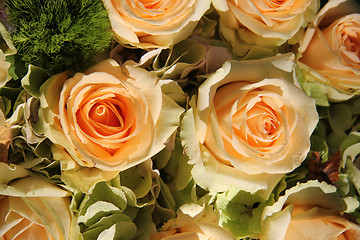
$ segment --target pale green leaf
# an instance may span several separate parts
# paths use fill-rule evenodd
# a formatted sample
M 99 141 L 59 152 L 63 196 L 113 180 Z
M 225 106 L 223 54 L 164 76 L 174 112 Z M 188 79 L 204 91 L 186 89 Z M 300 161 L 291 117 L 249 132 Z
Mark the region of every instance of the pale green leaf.
M 120 209 L 111 203 L 103 201 L 97 201 L 88 207 L 85 214 L 78 217 L 78 223 L 82 223 L 88 227 L 89 227 L 99 221 L 104 216 L 112 215 L 113 214 L 122 212 Z
M 23 168 L 16 165 L 11 164 L 9 165 L 5 163 L 1 162 L 0 163 L 0 184 L 7 184 L 16 179 L 25 177 L 29 175 L 29 172 Z
M 129 240 L 133 239 L 135 235 L 137 230 L 135 225 L 133 223 L 129 222 L 121 222 L 114 225 L 108 229 L 104 231 L 98 236 L 97 240 L 115 240 L 119 239 L 124 240 Z
M 22 85 L 27 92 L 28 92 L 33 96 L 37 98 L 41 97 L 40 96 L 40 91 L 39 91 L 42 84 L 50 77 L 49 73 L 45 70 L 39 67 L 33 65 L 29 65 L 27 74 L 23 77 L 21 81 Z
M 329 106 L 329 104 L 327 96 L 320 83 L 316 82 L 316 79 L 314 82 L 314 79 L 311 75 L 304 71 L 299 68 L 296 68 L 296 74 L 299 82 L 302 88 L 308 96 L 313 97 L 311 98 L 315 99 L 317 105 L 322 106 Z

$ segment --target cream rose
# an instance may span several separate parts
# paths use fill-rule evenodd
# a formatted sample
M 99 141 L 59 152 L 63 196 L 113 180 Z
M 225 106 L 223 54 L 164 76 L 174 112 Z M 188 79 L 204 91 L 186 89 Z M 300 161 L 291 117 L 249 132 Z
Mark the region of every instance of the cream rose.
M 70 228 L 71 214 L 69 208 L 70 202 L 69 193 L 39 178 L 29 177 L 27 171 L 17 166 L 8 166 L 4 163 L 0 163 L 0 173 L 1 171 L 0 184 L 0 239 L 5 240 L 26 240 L 31 239 L 48 240 L 52 239 L 63 240 L 69 239 L 70 233 Z M 21 179 L 15 180 L 20 177 Z
M 191 104 L 192 108 L 185 114 L 181 129 L 184 148 L 190 159 L 190 163 L 194 165 L 192 172 L 195 180 L 199 185 L 212 191 L 223 191 L 233 187 L 253 193 L 259 190 L 269 193 L 283 175 L 299 166 L 306 156 L 310 147 L 310 136 L 318 121 L 318 117 L 314 100 L 309 97 L 299 88 L 292 83 L 293 54 L 290 54 L 261 60 L 243 61 L 228 61 L 214 74 L 209 77 L 199 88 L 197 96 L 193 98 Z
M 127 1 L 119 0 L 102 0 L 107 10 L 112 27 L 118 41 L 122 44 L 128 44 L 140 48 L 146 48 L 169 47 L 185 39 L 191 34 L 197 23 L 204 14 L 210 7 L 211 0 L 188 0 L 184 1 L 168 0 L 131 0 Z
M 226 230 L 218 225 L 218 217 L 214 211 L 213 211 L 211 206 L 203 207 L 196 204 L 185 204 L 180 207 L 177 213 L 177 217 L 168 221 L 167 223 L 163 225 L 159 232 L 152 234 L 149 240 L 159 240 L 163 239 L 170 240 L 206 240 L 210 239 L 217 240 L 235 240 L 236 238 Z
M 41 106 L 39 113 L 44 129 L 44 134 L 55 144 L 55 148 L 67 149 L 59 154 L 54 155 L 54 158 L 64 162 L 67 154 L 79 165 L 85 167 L 94 167 L 108 171 L 122 171 L 147 160 L 164 148 L 167 141 L 176 129 L 179 122 L 179 117 L 183 110 L 170 98 L 163 94 L 157 77 L 142 69 L 133 66 L 129 63 L 122 66 L 118 65 L 114 60 L 108 59 L 94 66 L 83 73 L 78 73 L 69 79 L 65 73 L 52 76 L 41 88 L 41 94 L 40 98 Z M 53 149 L 53 153 L 58 151 Z
M 320 12 L 314 22 L 309 28 L 306 33 L 300 47 L 300 54 L 299 64 L 305 74 L 307 80 L 322 83 L 325 92 L 331 101 L 342 101 L 347 99 L 360 92 L 360 4 L 354 0 L 333 0 L 328 2 Z
M 304 184 L 300 184 L 287 191 L 274 205 L 266 207 L 263 213 L 263 234 L 260 235 L 260 240 L 327 240 L 331 239 L 338 240 L 351 240 L 360 239 L 360 226 L 348 220 L 341 212 L 345 210 L 346 206 L 345 202 L 337 196 L 335 187 L 322 182 L 311 181 Z
M 273 48 L 284 43 L 295 36 L 300 30 L 305 28 L 310 21 L 315 17 L 320 5 L 318 0 L 287 0 L 283 1 L 267 0 L 247 0 L 243 1 L 227 0 L 212 0 L 214 6 L 220 14 L 220 33 L 233 45 L 235 53 L 243 56 L 248 55 L 249 58 L 254 57 L 261 57 L 275 54 L 275 50 L 265 49 L 268 48 Z

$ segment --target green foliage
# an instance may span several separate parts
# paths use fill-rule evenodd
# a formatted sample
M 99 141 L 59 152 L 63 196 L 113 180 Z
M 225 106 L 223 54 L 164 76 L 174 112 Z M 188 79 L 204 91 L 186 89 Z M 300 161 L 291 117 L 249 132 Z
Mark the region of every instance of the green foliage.
M 99 239 L 122 239 L 126 240 L 135 239 L 149 239 L 149 235 L 156 230 L 152 221 L 151 214 L 153 209 L 152 205 L 139 205 L 139 199 L 131 189 L 120 185 L 120 177 L 118 176 L 112 180 L 105 182 L 106 181 L 98 182 L 87 194 L 75 191 L 70 207 L 76 219 L 77 225 L 75 231 L 82 234 L 82 239 L 86 240 Z
M 12 35 L 12 39 L 17 49 L 19 54 L 24 62 L 43 68 L 52 74 L 61 72 L 67 70 L 80 71 L 89 66 L 94 61 L 97 54 L 104 51 L 110 44 L 113 38 L 110 28 L 110 23 L 105 8 L 100 0 L 8 0 L 6 3 L 9 16 L 16 29 Z
M 303 91 L 309 96 L 313 98 L 318 106 L 329 106 L 328 98 L 327 98 L 326 94 L 322 88 L 320 82 L 319 84 L 316 80 L 315 81 L 313 76 L 306 71 L 301 69 L 298 66 L 296 69 L 296 75 Z
M 236 238 L 253 237 L 262 231 L 261 226 L 261 217 L 263 210 L 266 206 L 274 204 L 274 196 L 275 195 L 271 194 L 268 200 L 264 199 L 257 193 L 253 194 L 240 190 L 232 189 L 228 191 L 217 195 L 216 206 L 221 211 L 220 221 L 223 227 L 233 234 Z

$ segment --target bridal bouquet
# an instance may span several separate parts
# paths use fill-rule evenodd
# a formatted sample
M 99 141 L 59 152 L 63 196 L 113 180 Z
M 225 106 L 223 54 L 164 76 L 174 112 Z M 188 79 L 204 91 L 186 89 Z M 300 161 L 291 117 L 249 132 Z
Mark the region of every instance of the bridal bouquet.
M 140 240 L 201 239 L 232 240 L 236 239 L 299 240 L 360 239 L 360 1 L 353 0 L 98 0 L 1 0 L 0 10 L 0 239 L 26 239 L 87 240 L 136 239 Z

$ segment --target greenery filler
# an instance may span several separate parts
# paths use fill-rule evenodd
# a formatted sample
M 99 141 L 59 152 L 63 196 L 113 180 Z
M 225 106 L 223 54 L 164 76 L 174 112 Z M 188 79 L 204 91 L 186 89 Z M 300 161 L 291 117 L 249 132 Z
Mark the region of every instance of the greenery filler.
M 109 46 L 113 39 L 110 23 L 104 6 L 101 0 L 7 0 L 6 3 L 10 21 L 15 25 L 16 29 L 12 35 L 13 41 L 23 61 L 43 68 L 52 74 L 68 70 L 75 71 L 80 71 L 92 64 L 98 54 L 102 52 Z

